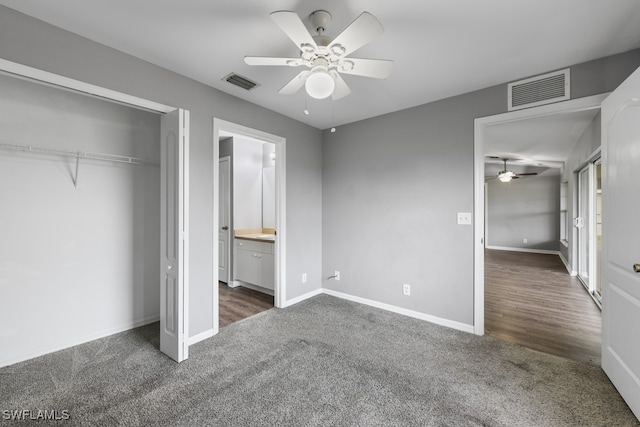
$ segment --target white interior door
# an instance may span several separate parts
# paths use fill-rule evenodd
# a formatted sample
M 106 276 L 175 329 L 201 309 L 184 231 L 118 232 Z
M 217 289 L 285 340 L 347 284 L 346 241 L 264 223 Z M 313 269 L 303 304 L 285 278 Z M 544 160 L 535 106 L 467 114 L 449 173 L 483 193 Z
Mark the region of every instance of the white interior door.
M 219 234 L 219 252 L 218 250 L 219 281 L 226 283 L 229 281 L 230 267 L 230 157 L 224 157 L 219 160 L 219 178 L 218 182 L 219 188 Z
M 640 334 L 637 329 L 640 324 L 640 228 L 638 224 L 640 201 L 638 194 L 640 183 L 640 99 L 640 69 L 635 72 L 602 103 L 602 129 L 603 207 L 602 218 L 603 222 L 602 321 L 602 367 L 636 416 L 640 419 Z
M 160 350 L 179 363 L 188 358 L 188 309 L 187 305 L 188 297 L 188 201 L 189 111 L 179 109 L 162 116 L 161 122 L 161 266 L 160 319 Z

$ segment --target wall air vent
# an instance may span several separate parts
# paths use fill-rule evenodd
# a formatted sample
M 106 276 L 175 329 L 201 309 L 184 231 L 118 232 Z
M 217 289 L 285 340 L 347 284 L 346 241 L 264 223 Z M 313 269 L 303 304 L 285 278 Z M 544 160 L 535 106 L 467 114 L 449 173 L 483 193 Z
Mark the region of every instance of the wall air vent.
M 246 90 L 250 90 L 257 86 L 257 83 L 250 80 L 235 73 L 232 73 L 221 79 Z
M 552 103 L 570 99 L 570 69 L 565 69 L 515 82 L 508 84 L 508 111 L 523 109 Z

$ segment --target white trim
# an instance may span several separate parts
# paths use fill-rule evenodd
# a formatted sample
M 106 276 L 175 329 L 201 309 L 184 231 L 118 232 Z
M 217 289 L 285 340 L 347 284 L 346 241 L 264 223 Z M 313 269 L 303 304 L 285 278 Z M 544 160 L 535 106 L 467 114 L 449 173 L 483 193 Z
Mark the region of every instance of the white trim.
M 285 302 L 282 308 L 290 307 L 290 306 L 294 305 L 311 298 L 324 293 L 324 289 L 320 288 L 291 299 L 286 301 Z
M 277 236 L 275 246 L 275 267 L 274 306 L 280 308 L 284 307 L 286 302 L 286 160 L 286 138 L 214 117 L 213 122 L 213 172 L 214 180 L 217 180 L 219 172 L 219 137 L 221 131 L 233 134 L 241 135 L 275 144 L 276 154 L 276 228 Z M 213 271 L 213 330 L 217 333 L 219 329 L 219 319 L 218 268 L 218 253 L 217 234 L 219 226 L 218 204 L 219 190 L 217 185 L 213 185 L 213 261 L 212 265 Z
M 116 91 L 59 75 L 24 65 L 3 59 L 0 59 L 0 72 L 11 75 L 18 78 L 33 80 L 43 84 L 77 92 L 134 107 L 159 113 L 165 114 L 176 110 L 176 108 Z
M 17 363 L 54 352 L 62 350 L 86 343 L 91 341 L 109 336 L 160 321 L 159 320 L 159 315 L 153 315 L 113 328 L 108 329 L 101 332 L 89 334 L 79 338 L 32 350 L 10 359 L 0 359 L 0 367 L 8 366 Z
M 351 301 L 370 306 L 392 312 L 421 320 L 469 333 L 474 333 L 474 326 L 430 315 L 380 302 L 343 293 L 323 288 L 322 293 L 339 298 Z
M 530 248 L 505 247 L 501 246 L 491 246 L 487 245 L 485 249 L 504 251 L 520 252 L 531 253 L 543 254 L 560 255 L 560 251 L 554 250 L 549 250 Z
M 474 229 L 474 333 L 478 335 L 484 335 L 484 224 L 485 220 L 484 205 L 484 185 L 485 181 L 484 174 L 484 128 L 491 125 L 501 123 L 507 123 L 525 119 L 553 115 L 563 112 L 580 111 L 599 108 L 602 102 L 609 94 L 601 94 L 583 98 L 499 114 L 475 119 L 474 126 Z
M 560 251 L 559 256 L 566 268 L 568 273 L 573 277 L 577 276 L 577 271 L 572 270 L 569 265 L 567 260 L 565 258 L 561 252 Z
M 218 333 L 213 330 L 215 329 L 209 329 L 200 333 L 188 338 L 187 343 L 188 347 L 199 342 L 203 341 L 216 335 Z

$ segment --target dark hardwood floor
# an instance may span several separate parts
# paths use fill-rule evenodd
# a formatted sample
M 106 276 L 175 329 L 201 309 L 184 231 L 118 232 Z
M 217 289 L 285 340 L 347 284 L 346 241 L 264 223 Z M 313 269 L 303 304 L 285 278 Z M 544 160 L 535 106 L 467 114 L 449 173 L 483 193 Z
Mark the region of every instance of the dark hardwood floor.
M 219 282 L 219 327 L 221 328 L 237 321 L 251 316 L 274 307 L 274 297 L 270 295 L 242 287 L 230 288 L 224 282 Z
M 561 260 L 555 255 L 538 254 L 492 250 L 485 250 L 485 334 L 495 338 L 544 352 L 572 359 L 600 364 L 601 322 L 601 312 L 578 279 L 570 276 Z

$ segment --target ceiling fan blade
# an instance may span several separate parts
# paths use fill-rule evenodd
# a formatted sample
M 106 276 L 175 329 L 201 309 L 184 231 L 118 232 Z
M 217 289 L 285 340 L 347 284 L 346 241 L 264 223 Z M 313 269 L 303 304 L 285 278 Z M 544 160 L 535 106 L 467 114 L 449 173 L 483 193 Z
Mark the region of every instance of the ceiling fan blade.
M 531 176 L 538 175 L 538 173 L 534 173 L 536 172 L 532 173 L 519 173 L 515 175 L 517 176 Z
M 370 59 L 352 58 L 347 58 L 343 60 L 343 65 L 337 69 L 342 73 L 367 77 L 382 79 L 386 78 L 390 75 L 395 61 L 389 60 Z
M 337 72 L 333 71 L 331 73 L 335 80 L 335 86 L 334 90 L 332 94 L 332 99 L 337 100 L 342 98 L 350 94 L 351 90 L 341 76 Z
M 295 93 L 305 84 L 306 78 L 310 71 L 306 69 L 298 74 L 284 86 L 280 89 L 278 93 L 283 94 L 290 95 Z
M 300 58 L 291 58 L 269 57 L 245 56 L 244 60 L 246 64 L 254 66 L 298 66 L 305 65 L 303 60 Z
M 305 46 L 310 46 L 313 50 L 317 50 L 317 45 L 309 32 L 300 18 L 295 12 L 289 11 L 277 11 L 270 14 L 271 17 L 281 29 L 296 45 L 301 51 L 305 51 Z
M 337 45 L 341 45 L 345 50 L 342 56 L 345 56 L 365 45 L 384 32 L 382 24 L 371 14 L 367 12 L 363 12 L 344 30 L 330 43 L 330 47 Z

